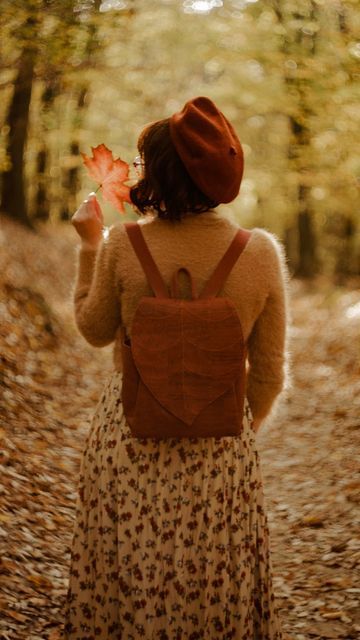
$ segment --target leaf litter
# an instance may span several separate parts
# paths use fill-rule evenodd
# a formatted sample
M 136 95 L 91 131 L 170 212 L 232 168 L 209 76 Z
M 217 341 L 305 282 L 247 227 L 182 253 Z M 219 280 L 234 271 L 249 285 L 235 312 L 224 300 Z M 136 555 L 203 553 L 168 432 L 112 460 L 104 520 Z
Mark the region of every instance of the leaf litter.
M 95 350 L 78 334 L 73 318 L 72 295 L 77 257 L 77 237 L 72 227 L 59 223 L 46 224 L 35 234 L 2 217 L 0 231 L 0 417 L 0 640 L 59 640 L 62 636 L 62 614 L 66 595 L 80 456 L 94 410 L 106 379 L 112 370 L 112 346 Z M 360 284 L 358 278 L 336 287 L 322 277 L 310 283 L 291 281 L 291 309 L 293 319 L 289 343 L 292 365 L 292 385 L 285 391 L 270 420 L 263 424 L 257 436 L 269 523 L 275 593 L 278 601 L 285 640 L 360 639 L 360 547 L 359 524 L 360 480 L 358 457 L 360 426 Z

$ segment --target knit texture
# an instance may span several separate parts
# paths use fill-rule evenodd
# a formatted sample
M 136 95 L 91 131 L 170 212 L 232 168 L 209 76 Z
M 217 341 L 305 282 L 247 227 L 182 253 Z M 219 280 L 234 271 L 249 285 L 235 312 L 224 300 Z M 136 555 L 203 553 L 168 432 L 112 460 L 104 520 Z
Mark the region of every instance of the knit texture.
M 248 360 L 247 395 L 254 419 L 268 416 L 279 393 L 290 384 L 288 340 L 289 314 L 289 275 L 283 246 L 274 233 L 255 227 L 244 251 L 232 270 L 220 294 L 231 298 L 239 315 L 245 339 L 248 343 Z M 97 249 L 79 248 L 77 252 L 77 273 L 73 294 L 76 325 L 83 336 L 93 347 L 102 347 L 114 342 L 113 359 L 115 370 L 121 371 L 120 329 L 123 324 L 130 338 L 133 317 L 140 298 L 152 293 L 122 223 L 116 223 L 110 227 L 108 237 L 101 242 Z M 198 291 L 201 291 L 216 265 L 228 247 L 239 226 L 216 211 L 186 217 L 178 224 L 156 218 L 141 219 L 143 235 L 166 284 L 170 285 L 172 273 L 182 265 L 189 268 Z M 180 272 L 181 289 L 185 297 L 190 296 L 190 287 L 185 274 Z

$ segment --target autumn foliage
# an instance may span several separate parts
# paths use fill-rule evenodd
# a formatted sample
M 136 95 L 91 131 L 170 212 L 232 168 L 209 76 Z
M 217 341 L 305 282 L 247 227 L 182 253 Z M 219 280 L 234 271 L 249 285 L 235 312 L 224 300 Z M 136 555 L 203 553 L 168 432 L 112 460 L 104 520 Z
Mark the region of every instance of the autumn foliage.
M 124 202 L 130 202 L 130 187 L 125 184 L 129 177 L 129 165 L 124 161 L 119 158 L 114 159 L 111 150 L 104 144 L 99 144 L 96 148 L 92 147 L 92 157 L 88 157 L 85 153 L 81 153 L 85 165 L 90 176 L 98 183 L 103 195 L 104 199 L 111 203 L 120 213 L 125 213 Z

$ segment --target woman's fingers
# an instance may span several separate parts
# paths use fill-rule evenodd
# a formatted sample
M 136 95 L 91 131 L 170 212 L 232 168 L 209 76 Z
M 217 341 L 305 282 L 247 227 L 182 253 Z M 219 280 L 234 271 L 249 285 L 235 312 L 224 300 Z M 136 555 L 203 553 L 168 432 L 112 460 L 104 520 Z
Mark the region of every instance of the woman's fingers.
M 86 201 L 90 210 L 95 213 L 96 217 L 103 223 L 103 216 L 101 208 L 96 196 L 95 192 L 91 192 L 88 196 L 87 200 Z
M 95 212 L 99 220 L 103 223 L 103 214 L 99 203 L 95 196 L 93 200 L 93 201 L 95 208 Z
M 103 219 L 101 208 L 97 200 L 94 192 L 91 192 L 88 196 L 82 203 L 71 219 L 71 222 L 81 237 L 87 241 L 91 241 L 96 240 L 102 237 Z
M 98 202 L 94 193 L 91 193 L 82 203 L 75 213 L 72 219 L 85 219 L 90 218 L 96 219 L 103 223 L 103 216 L 101 208 L 99 202 Z

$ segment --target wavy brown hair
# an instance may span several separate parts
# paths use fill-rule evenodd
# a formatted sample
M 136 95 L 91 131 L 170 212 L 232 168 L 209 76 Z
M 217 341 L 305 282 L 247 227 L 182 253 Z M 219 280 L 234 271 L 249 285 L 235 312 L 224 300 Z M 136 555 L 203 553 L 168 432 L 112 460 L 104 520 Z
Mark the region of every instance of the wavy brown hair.
M 180 221 L 187 213 L 202 213 L 214 208 L 219 204 L 201 192 L 192 180 L 180 158 L 171 139 L 170 133 L 169 118 L 151 124 L 143 131 L 138 140 L 138 149 L 144 164 L 144 171 L 143 176 L 136 185 L 131 188 L 130 193 L 131 200 L 141 214 L 145 214 L 156 211 L 159 218 L 174 221 Z

